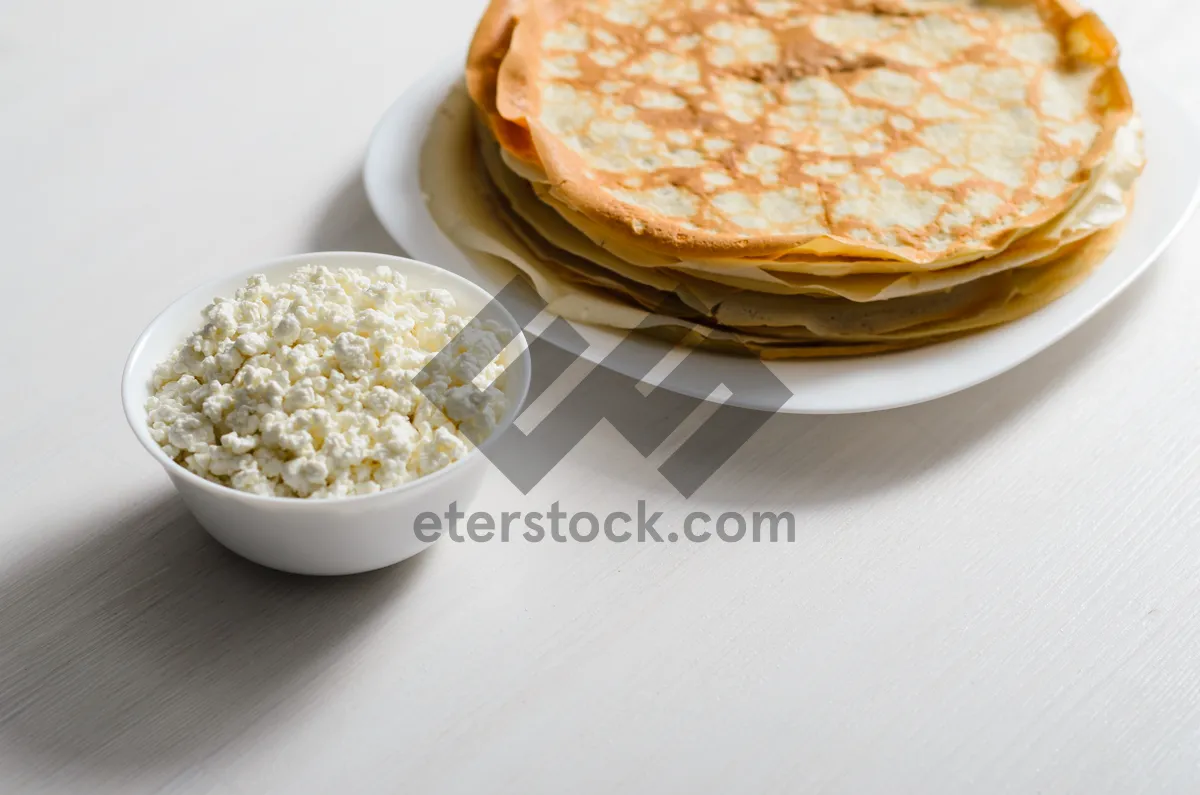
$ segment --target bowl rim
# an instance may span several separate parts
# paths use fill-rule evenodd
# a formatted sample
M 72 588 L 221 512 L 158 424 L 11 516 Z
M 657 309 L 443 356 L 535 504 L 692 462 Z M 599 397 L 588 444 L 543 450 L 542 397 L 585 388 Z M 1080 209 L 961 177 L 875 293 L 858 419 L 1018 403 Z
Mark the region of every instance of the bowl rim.
M 133 371 L 140 362 L 147 344 L 160 332 L 160 324 L 180 310 L 179 306 L 202 293 L 214 294 L 219 285 L 231 281 L 242 281 L 265 270 L 293 266 L 292 270 L 311 264 L 333 266 L 316 260 L 352 260 L 425 271 L 478 294 L 490 302 L 493 298 L 483 287 L 447 269 L 408 257 L 372 252 L 338 251 L 322 251 L 290 255 L 261 262 L 254 266 L 214 277 L 180 295 L 154 316 L 133 344 L 122 371 L 121 396 L 124 416 L 138 440 L 167 473 L 218 497 L 244 501 L 249 504 L 291 506 L 287 510 L 305 510 L 304 506 L 359 505 L 371 500 L 394 498 L 406 492 L 417 491 L 453 475 L 468 465 L 496 439 L 511 428 L 524 406 L 530 389 L 532 366 L 528 343 L 522 327 L 505 307 L 496 303 L 502 321 L 515 333 L 514 341 L 518 341 L 518 352 L 509 369 L 519 360 L 523 360 L 520 383 L 508 390 L 515 397 L 489 437 L 481 445 L 473 446 L 466 456 L 428 475 L 370 494 L 316 499 L 257 494 L 243 491 L 203 478 L 172 459 L 150 435 L 144 416 L 136 414 L 144 411 L 144 402 L 150 395 L 147 384 L 134 384 Z M 359 264 L 343 264 L 339 267 L 367 267 Z M 143 404 L 137 407 L 132 402 L 140 397 Z

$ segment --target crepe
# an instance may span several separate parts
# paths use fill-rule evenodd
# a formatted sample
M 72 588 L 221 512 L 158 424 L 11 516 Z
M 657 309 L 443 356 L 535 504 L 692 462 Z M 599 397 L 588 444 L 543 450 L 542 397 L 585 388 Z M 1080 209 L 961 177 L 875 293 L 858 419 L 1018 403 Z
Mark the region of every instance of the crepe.
M 661 284 L 661 289 L 642 284 L 560 248 L 528 227 L 512 211 L 503 192 L 486 179 L 487 165 L 474 136 L 468 110 L 460 102 L 456 113 L 444 113 L 427 142 L 425 179 L 437 179 L 441 186 L 431 193 L 431 209 L 439 223 L 459 246 L 474 256 L 498 257 L 517 266 L 549 303 L 550 310 L 568 319 L 628 329 L 662 326 L 688 329 L 707 345 L 800 356 L 850 355 L 903 347 L 1009 321 L 1045 304 L 1098 262 L 1116 240 L 1115 229 L 1089 236 L 1043 265 L 1004 271 L 951 289 L 878 302 L 856 302 L 840 299 L 769 295 L 735 290 L 714 308 L 690 301 L 686 285 Z M 453 163 L 469 165 L 455 171 Z
M 448 98 L 423 151 L 421 184 L 435 221 L 462 251 L 486 267 L 513 266 L 560 317 L 765 358 L 869 355 L 935 343 L 1021 318 L 1068 292 L 1099 264 L 1119 239 L 1144 162 L 1141 125 L 1118 65 L 1116 41 L 1096 16 L 1065 0 L 493 0 L 476 31 L 467 63 L 465 87 Z
M 993 252 L 1056 216 L 1084 189 L 1132 107 L 1117 61 L 1115 42 L 1097 18 L 1060 2 L 924 0 L 729 3 L 707 0 L 495 0 L 477 34 L 468 66 L 469 83 L 500 143 L 545 180 L 554 199 L 640 248 L 676 257 L 862 256 L 928 266 L 962 255 Z
M 653 266 L 622 259 L 622 255 L 638 261 L 638 253 L 602 246 L 567 220 L 572 217 L 554 205 L 542 201 L 535 187 L 506 165 L 497 145 L 485 133 L 480 138 L 481 156 L 491 180 L 502 191 L 513 212 L 541 236 L 559 248 L 597 264 L 632 281 L 669 291 L 682 283 L 696 298 L 712 305 L 735 289 L 775 294 L 839 296 L 855 301 L 877 301 L 939 291 L 1015 267 L 1035 266 L 1049 261 L 1062 249 L 1124 218 L 1126 199 L 1144 165 L 1140 121 L 1134 118 L 1118 132 L 1116 143 L 1105 162 L 1098 169 L 1093 181 L 1066 214 L 993 257 L 976 259 L 964 265 L 939 270 L 827 276 L 773 270 L 768 263 L 755 268 L 739 263 L 724 268 L 704 263 L 659 259 Z

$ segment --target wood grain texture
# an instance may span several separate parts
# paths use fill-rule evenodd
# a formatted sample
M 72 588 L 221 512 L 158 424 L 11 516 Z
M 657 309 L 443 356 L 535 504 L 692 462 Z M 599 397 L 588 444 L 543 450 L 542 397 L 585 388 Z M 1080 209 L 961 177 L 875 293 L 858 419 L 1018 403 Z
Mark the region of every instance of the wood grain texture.
M 388 572 L 331 582 L 275 575 L 233 558 L 204 536 L 124 425 L 117 391 L 122 362 L 137 333 L 164 304 L 210 275 L 290 252 L 325 249 L 397 250 L 372 218 L 357 178 L 362 148 L 377 117 L 480 11 L 479 2 L 404 3 L 373 0 L 214 0 L 203 4 L 8 0 L 0 14 L 0 208 L 8 257 L 0 352 L 0 793 L 132 794 L 766 792 L 893 793 L 1190 793 L 1200 791 L 1200 252 L 1200 226 L 1193 223 L 1151 275 L 1077 334 L 1013 372 L 966 393 L 915 408 L 858 417 L 776 417 L 688 502 L 610 428 L 602 425 L 527 497 L 492 472 L 479 503 L 493 510 L 627 510 L 646 498 L 674 530 L 688 510 L 793 510 L 800 524 L 794 544 L 445 544 Z M 1200 112 L 1200 6 L 1188 0 L 1097 1 L 1124 43 L 1127 59 L 1155 67 Z

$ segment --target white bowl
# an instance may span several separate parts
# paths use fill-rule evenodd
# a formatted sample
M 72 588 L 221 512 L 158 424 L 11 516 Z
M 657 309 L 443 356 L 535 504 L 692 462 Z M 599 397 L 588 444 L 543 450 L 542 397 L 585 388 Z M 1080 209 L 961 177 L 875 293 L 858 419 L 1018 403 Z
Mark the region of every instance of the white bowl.
M 209 534 L 230 550 L 261 565 L 293 573 L 317 575 L 342 575 L 388 567 L 421 551 L 433 542 L 420 540 L 414 532 L 415 518 L 425 510 L 443 514 L 454 501 L 463 509 L 476 494 L 486 470 L 485 444 L 446 468 L 402 486 L 372 494 L 335 499 L 282 498 L 249 494 L 206 480 L 173 461 L 149 435 L 145 402 L 150 395 L 152 373 L 200 324 L 201 312 L 216 296 L 231 296 L 252 274 L 263 273 L 274 283 L 306 264 L 357 268 L 368 271 L 383 264 L 405 275 L 411 288 L 443 288 L 452 294 L 464 316 L 477 314 L 492 298 L 484 289 L 461 277 L 437 267 L 409 259 L 372 253 L 328 252 L 285 257 L 212 281 L 179 298 L 150 323 L 132 348 L 123 373 L 122 396 L 125 414 L 138 440 L 164 468 L 186 504 Z M 521 353 L 508 368 L 504 388 L 509 408 L 491 438 L 496 438 L 508 428 L 517 415 L 529 389 L 531 366 L 520 326 L 505 310 L 490 316 L 511 328 Z

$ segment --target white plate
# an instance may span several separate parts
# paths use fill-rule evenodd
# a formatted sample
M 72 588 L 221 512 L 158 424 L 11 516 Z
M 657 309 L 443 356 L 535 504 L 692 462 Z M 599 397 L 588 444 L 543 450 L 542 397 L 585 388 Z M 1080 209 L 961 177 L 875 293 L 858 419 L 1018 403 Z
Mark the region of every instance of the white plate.
M 1029 317 L 983 333 L 913 351 L 844 360 L 770 362 L 768 366 L 794 394 L 782 411 L 807 414 L 857 413 L 900 407 L 943 397 L 989 380 L 1028 360 L 1084 323 L 1125 289 L 1154 262 L 1180 230 L 1200 202 L 1200 125 L 1167 93 L 1137 71 L 1128 74 L 1145 125 L 1148 165 L 1140 183 L 1135 210 L 1120 245 L 1089 279 L 1071 293 Z M 496 293 L 504 285 L 491 273 L 476 267 L 440 230 L 428 212 L 419 183 L 420 152 L 432 118 L 461 75 L 463 58 L 451 58 L 430 70 L 393 104 L 373 132 L 364 165 L 364 183 L 370 202 L 385 229 L 411 257 L 452 270 Z M 705 358 L 726 385 L 738 385 L 758 362 L 747 358 L 695 350 L 687 355 Z M 621 337 L 613 331 L 574 324 L 591 345 L 584 356 L 599 362 Z M 770 408 L 753 393 L 728 387 L 733 394 L 726 402 L 757 409 Z M 638 344 L 667 356 L 672 348 L 666 343 L 641 336 Z

